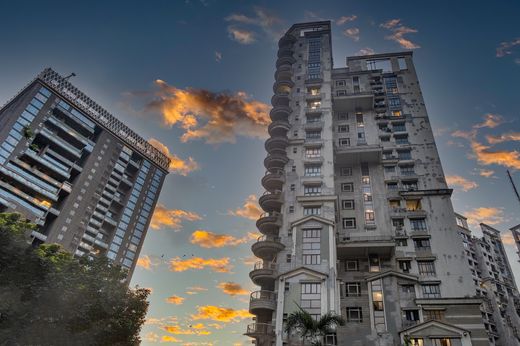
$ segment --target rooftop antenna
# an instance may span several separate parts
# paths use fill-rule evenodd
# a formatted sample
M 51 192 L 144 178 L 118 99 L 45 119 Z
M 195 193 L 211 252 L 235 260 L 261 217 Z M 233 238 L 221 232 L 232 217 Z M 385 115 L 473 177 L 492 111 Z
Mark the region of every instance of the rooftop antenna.
M 520 195 L 517 189 L 510 173 L 509 170 L 507 170 L 507 174 L 511 183 L 512 186 L 515 194 L 520 204 Z
M 76 76 L 76 75 L 73 71 L 72 73 L 65 77 L 64 78 L 65 80 L 69 80 L 71 78 Z

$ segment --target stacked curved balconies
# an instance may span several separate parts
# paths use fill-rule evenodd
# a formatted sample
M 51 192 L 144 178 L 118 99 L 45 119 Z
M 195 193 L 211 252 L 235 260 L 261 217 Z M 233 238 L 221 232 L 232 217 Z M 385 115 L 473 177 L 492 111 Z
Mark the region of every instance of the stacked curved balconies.
M 269 137 L 265 143 L 265 148 L 268 154 L 264 161 L 266 172 L 262 180 L 262 185 L 266 191 L 259 199 L 259 204 L 265 212 L 259 218 L 256 224 L 259 231 L 263 234 L 251 247 L 252 251 L 261 261 L 257 262 L 249 275 L 253 282 L 262 288 L 258 291 L 251 293 L 249 311 L 256 316 L 256 322 L 248 326 L 245 334 L 256 339 L 256 345 L 270 345 L 274 340 L 274 327 L 272 323 L 272 317 L 276 307 L 275 281 L 278 274 L 276 262 L 278 253 L 285 248 L 279 237 L 279 231 L 282 224 L 283 189 L 285 182 L 285 173 L 284 168 L 289 161 L 286 150 L 290 142 L 287 135 L 291 128 L 289 117 L 292 111 L 290 104 L 290 94 L 294 85 L 292 67 L 295 62 L 293 55 L 293 44 L 297 41 L 294 36 L 286 34 L 279 41 L 278 59 L 276 63 L 275 82 L 273 86 L 272 108 L 270 115 L 272 121 L 268 128 Z

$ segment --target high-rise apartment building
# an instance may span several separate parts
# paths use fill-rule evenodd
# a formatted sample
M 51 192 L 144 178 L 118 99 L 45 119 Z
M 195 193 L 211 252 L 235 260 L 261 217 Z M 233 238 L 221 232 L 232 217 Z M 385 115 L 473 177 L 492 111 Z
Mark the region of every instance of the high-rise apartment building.
M 345 318 L 346 324 L 324 337 L 326 345 L 373 346 L 410 344 L 415 346 L 446 345 L 489 345 L 479 308 L 483 300 L 475 297 L 475 289 L 456 224 L 450 197 L 452 191 L 447 186 L 410 52 L 348 57 L 345 68 L 333 68 L 330 21 L 294 24 L 280 40 L 273 90 L 270 136 L 265 145 L 268 154 L 264 161 L 267 171 L 261 182 L 267 191 L 258 200 L 265 212 L 256 223 L 263 236 L 251 247 L 259 261 L 250 274 L 252 281 L 261 288 L 250 296 L 250 312 L 257 316 L 246 332 L 259 345 L 302 345 L 301 338 L 296 334 L 286 335 L 283 320 L 300 306 L 316 318 L 332 310 Z
M 511 232 L 517 248 L 517 254 L 519 257 L 519 262 L 520 260 L 520 224 L 510 228 L 510 230 Z
M 456 220 L 459 232 L 462 238 L 467 260 L 472 274 L 476 295 L 483 298 L 484 302 L 481 306 L 482 318 L 489 337 L 489 345 L 510 346 L 520 346 L 520 295 L 500 235 L 500 231 L 481 223 L 482 238 L 472 236 L 466 217 L 456 213 Z
M 69 81 L 50 69 L 46 69 L 0 110 L 0 210 L 5 211 L 15 211 L 23 214 L 39 226 L 32 234 L 35 242 L 49 242 L 62 244 L 66 249 L 79 256 L 87 254 L 104 254 L 112 260 L 133 272 L 163 181 L 168 171 L 170 159 L 72 85 Z

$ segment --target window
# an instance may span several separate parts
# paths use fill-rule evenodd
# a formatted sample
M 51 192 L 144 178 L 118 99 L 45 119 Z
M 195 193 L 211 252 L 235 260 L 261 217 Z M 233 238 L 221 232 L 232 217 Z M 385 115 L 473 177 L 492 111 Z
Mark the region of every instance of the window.
M 365 223 L 368 224 L 374 224 L 375 222 L 375 218 L 374 211 L 372 210 L 365 210 Z
M 289 206 L 289 213 L 294 213 L 294 206 Z
M 431 338 L 432 344 L 432 346 L 452 346 L 452 343 L 450 338 Z
M 406 131 L 406 127 L 405 123 L 394 123 L 392 127 L 392 130 L 395 132 L 404 132 Z
M 340 112 L 342 113 L 337 113 L 337 119 L 340 120 L 348 120 L 348 113 L 344 112 Z
M 412 160 L 411 152 L 409 151 L 398 151 L 398 159 L 401 160 Z
M 314 206 L 310 207 L 304 207 L 303 212 L 303 214 L 307 216 L 308 215 L 320 215 L 321 213 L 321 207 L 317 206 Z
M 286 261 L 287 263 L 291 263 L 292 258 L 292 254 L 287 254 L 286 257 Z
M 415 199 L 417 200 L 406 200 L 406 209 L 409 211 L 414 211 L 421 210 L 422 208 L 420 199 Z
M 354 188 L 353 187 L 353 183 L 342 183 L 341 186 L 341 190 L 344 192 L 353 192 Z
M 321 101 L 311 101 L 307 103 L 307 107 L 311 109 L 311 110 L 315 110 L 320 108 L 321 106 Z
M 387 189 L 390 190 L 397 190 L 398 188 L 398 184 L 394 182 L 392 183 L 387 183 Z
M 400 170 L 401 175 L 408 176 L 413 175 L 415 174 L 414 167 L 415 166 L 402 166 L 401 165 Z
M 401 145 L 405 144 L 409 144 L 408 137 L 409 136 L 395 136 L 395 143 Z
M 410 221 L 411 229 L 414 231 L 426 231 L 426 222 L 424 218 L 420 218 L 422 219 L 410 219 Z
M 316 196 L 321 195 L 321 186 L 314 186 L 310 185 L 312 186 L 304 186 L 304 195 L 307 196 Z
M 336 96 L 346 96 L 347 94 L 346 90 L 337 90 L 336 92 Z
M 399 69 L 402 70 L 406 70 L 407 68 L 406 61 L 404 57 L 399 57 L 397 58 Z
M 306 119 L 307 119 L 307 123 L 316 123 L 321 121 L 321 115 L 308 115 Z
M 307 176 L 320 176 L 321 174 L 321 165 L 305 165 L 304 170 L 304 175 Z
M 410 191 L 414 191 L 418 190 L 418 187 L 417 182 L 404 181 L 403 180 L 402 185 L 403 190 Z
M 403 284 L 402 286 L 401 284 L 401 289 L 402 293 L 407 294 L 415 294 L 415 288 L 413 284 Z
M 359 323 L 363 322 L 362 315 L 362 311 L 361 307 L 348 307 L 346 308 L 347 322 L 358 323 Z
M 430 240 L 427 238 L 423 238 L 425 239 L 414 239 L 414 245 L 416 250 L 431 250 Z
M 349 126 L 347 125 L 339 125 L 338 128 L 338 133 L 345 133 L 349 132 Z
M 295 184 L 291 184 L 290 187 L 290 191 L 295 191 Z
M 342 200 L 342 209 L 347 210 L 351 210 L 355 209 L 355 204 L 354 200 Z
M 308 88 L 308 93 L 314 96 L 319 95 L 320 93 L 320 88 L 314 87 L 310 88 Z
M 320 139 L 321 137 L 321 131 L 306 131 L 306 139 Z
M 434 261 L 417 261 L 418 268 L 419 272 L 420 275 L 431 276 L 435 276 L 436 272 L 435 271 Z
M 301 308 L 321 308 L 321 283 L 301 283 Z
M 400 100 L 399 96 L 389 96 L 387 97 L 388 101 L 388 104 L 391 109 L 394 108 L 400 108 L 401 106 Z
M 303 264 L 308 265 L 319 265 L 321 261 L 320 260 L 320 255 L 314 255 L 304 254 L 303 257 Z
M 400 208 L 400 200 L 389 200 L 389 206 L 390 208 L 395 209 Z
M 390 173 L 395 173 L 395 166 L 384 166 L 384 169 L 385 173 L 392 174 Z
M 384 311 L 383 295 L 382 291 L 377 290 L 372 292 L 372 297 L 373 307 L 374 311 Z
M 424 319 L 427 320 L 443 320 L 444 318 L 444 310 L 424 310 L 423 313 Z
M 392 219 L 392 225 L 397 229 L 402 229 L 404 226 L 404 219 L 400 218 L 395 218 L 397 219 Z
M 317 158 L 321 156 L 321 148 L 317 147 L 319 148 L 306 148 L 305 151 L 306 158 Z
M 410 341 L 410 346 L 424 346 L 424 340 L 421 338 L 411 338 Z
M 293 147 L 293 153 L 296 154 L 297 152 L 297 147 Z
M 381 70 L 384 72 L 392 72 L 391 64 L 390 59 L 379 59 L 375 60 L 367 60 L 366 62 L 368 71 L 369 70 Z
M 341 176 L 352 176 L 352 167 L 341 167 L 340 172 Z
M 360 283 L 356 282 L 350 282 L 345 284 L 346 292 L 346 296 L 349 297 L 359 297 L 361 294 L 361 287 Z
M 345 265 L 346 272 L 347 271 L 359 271 L 358 261 L 356 260 L 346 260 Z
M 346 84 L 345 80 L 339 80 L 337 81 L 336 82 L 336 86 L 338 87 L 343 86 L 347 85 Z
M 370 256 L 369 259 L 369 272 L 379 272 L 380 270 L 380 261 L 379 257 L 375 256 Z
M 340 138 L 339 141 L 339 146 L 342 147 L 350 146 L 350 138 Z
M 411 261 L 409 260 L 398 260 L 398 264 L 401 271 L 405 273 L 409 273 L 410 269 Z
M 407 245 L 407 239 L 396 239 L 396 246 L 401 247 L 406 247 Z
M 342 223 L 343 221 L 343 228 L 346 229 L 352 229 L 356 228 L 356 222 L 355 218 L 343 218 Z
M 424 299 L 425 298 L 439 298 L 441 297 L 440 290 L 440 286 L 437 284 L 424 284 L 426 285 L 422 285 L 422 290 Z
M 406 321 L 419 321 L 419 311 L 415 309 L 411 310 L 403 310 L 403 314 Z

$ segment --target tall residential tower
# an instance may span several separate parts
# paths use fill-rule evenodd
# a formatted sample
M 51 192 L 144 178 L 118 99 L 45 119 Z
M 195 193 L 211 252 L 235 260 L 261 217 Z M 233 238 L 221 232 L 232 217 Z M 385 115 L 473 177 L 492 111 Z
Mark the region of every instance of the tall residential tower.
M 75 255 L 104 254 L 112 260 L 133 272 L 164 179 L 168 171 L 169 159 L 162 153 L 72 85 L 69 81 L 50 69 L 46 69 L 0 110 L 0 210 L 20 212 L 39 226 L 32 234 L 35 242 L 48 242 L 59 243 Z
M 376 346 L 399 345 L 408 340 L 414 345 L 488 345 L 479 308 L 481 300 L 475 297 L 475 290 L 459 235 L 450 198 L 451 191 L 447 186 L 410 52 L 349 57 L 345 68 L 333 68 L 330 21 L 294 24 L 280 40 L 273 90 L 270 136 L 265 145 L 268 154 L 264 161 L 267 171 L 261 182 L 267 191 L 258 201 L 265 212 L 256 223 L 263 236 L 251 247 L 259 260 L 250 274 L 251 280 L 261 288 L 251 294 L 250 310 L 256 317 L 254 323 L 248 326 L 246 334 L 254 338 L 257 345 L 301 345 L 301 338 L 284 332 L 284 319 L 300 306 L 316 318 L 330 311 L 341 314 L 347 323 L 325 337 L 327 345 Z

